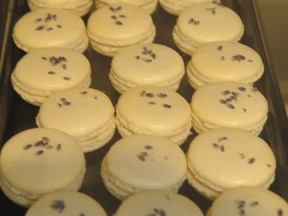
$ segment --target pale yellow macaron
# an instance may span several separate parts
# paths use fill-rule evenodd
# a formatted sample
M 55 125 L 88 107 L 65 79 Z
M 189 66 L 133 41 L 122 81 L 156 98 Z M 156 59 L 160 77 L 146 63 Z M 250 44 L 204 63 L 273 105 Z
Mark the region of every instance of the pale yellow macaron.
M 139 192 L 129 197 L 122 202 L 113 216 L 143 215 L 155 216 L 159 215 L 163 216 L 167 215 L 167 216 L 171 215 L 184 216 L 203 216 L 203 213 L 199 206 L 192 200 L 178 193 L 168 191 L 164 190 L 148 190 Z
M 100 8 L 108 5 L 119 4 L 129 4 L 137 6 L 142 8 L 150 14 L 154 13 L 156 9 L 158 4 L 158 0 L 95 0 L 95 2 L 96 8 Z
M 13 29 L 13 37 L 14 41 L 18 48 L 22 49 L 23 51 L 28 52 L 32 50 L 47 47 L 62 47 L 72 49 L 80 52 L 84 52 L 88 48 L 89 42 L 85 24 L 83 20 L 77 15 L 73 12 L 64 9 L 56 8 L 42 8 L 40 9 L 34 10 L 27 13 L 18 19 Z
M 137 86 L 144 85 L 149 85 L 162 86 L 176 91 L 179 87 L 181 81 L 185 73 L 185 66 L 182 57 L 174 50 L 167 46 L 150 42 L 149 44 L 139 44 L 127 47 L 119 51 L 112 59 L 109 77 L 114 87 L 119 93 L 123 93 L 128 90 Z
M 222 127 L 231 127 L 246 130 L 255 135 L 259 135 L 262 131 L 268 117 L 268 102 L 262 93 L 256 88 L 248 84 L 230 81 L 221 81 L 223 82 L 218 82 L 199 87 L 192 96 L 191 103 L 192 124 L 194 129 L 198 133 L 211 129 Z
M 196 89 L 200 86 L 221 81 L 235 81 L 250 84 L 252 85 L 261 78 L 264 72 L 264 64 L 262 60 L 260 55 L 253 49 L 248 46 L 238 42 L 232 41 L 219 41 L 215 42 L 207 43 L 201 45 L 196 49 L 188 63 L 186 68 L 187 76 L 188 81 L 193 88 Z
M 219 41 L 238 41 L 242 38 L 244 31 L 244 26 L 242 21 L 239 15 L 234 11 L 228 7 L 221 4 L 216 3 L 212 2 L 207 2 L 205 3 L 197 4 L 190 7 L 182 13 L 178 17 L 172 33 L 174 42 L 179 49 L 183 52 L 188 55 L 192 55 L 196 49 L 199 45 L 210 42 Z
M 149 135 L 134 135 L 120 139 L 115 142 L 111 147 L 102 161 L 101 166 L 101 175 L 105 186 L 110 193 L 118 199 L 122 200 L 138 192 L 146 190 L 155 190 L 157 189 L 177 192 L 186 179 L 187 168 L 185 155 L 182 149 L 167 139 L 162 137 Z
M 153 22 L 152 16 L 143 9 L 139 7 L 134 5 L 124 4 L 118 4 L 110 6 L 105 6 L 98 9 L 92 13 L 88 20 L 87 27 L 88 34 L 91 44 L 92 48 L 97 52 L 103 55 L 109 56 L 113 56 L 120 50 L 125 47 L 130 46 L 136 44 L 140 44 L 149 43 L 153 42 L 156 34 L 156 28 Z
M 287 201 L 283 198 L 274 192 L 269 190 L 262 189 L 257 187 L 240 187 L 232 189 L 226 191 L 214 201 L 207 212 L 206 216 L 213 216 L 234 215 L 257 216 L 273 216 L 271 215 L 280 216 L 284 216 L 288 214 L 288 208 Z
M 222 1 L 220 0 L 159 0 L 159 2 L 162 8 L 169 13 L 176 16 L 180 15 L 183 12 L 190 7 L 196 4 L 199 4 L 209 2 L 215 2 L 219 3 Z
M 83 16 L 87 14 L 90 10 L 93 4 L 93 0 L 28 0 L 27 2 L 29 7 L 31 10 L 35 10 L 41 8 L 45 8 L 49 7 L 56 8 L 60 8 L 68 10 L 73 12 L 80 16 Z
M 39 106 L 53 93 L 62 90 L 78 87 L 89 87 L 91 83 L 91 66 L 89 61 L 82 53 L 66 48 L 58 48 L 54 47 L 50 48 L 42 48 L 31 51 L 22 57 L 17 63 L 11 75 L 11 79 L 13 87 L 18 94 L 27 102 L 34 105 Z
M 195 137 L 191 142 L 186 155 L 187 156 L 188 172 L 187 179 L 191 186 L 200 192 L 203 196 L 212 200 L 216 198 L 227 189 L 243 186 L 253 186 L 265 189 L 268 189 L 275 179 L 276 159 L 272 150 L 266 141 L 244 130 L 232 128 L 218 128 L 206 131 Z
M 51 95 L 41 106 L 36 118 L 36 123 L 39 128 L 52 128 L 63 131 L 76 138 L 85 153 L 96 150 L 107 144 L 114 135 L 115 129 L 114 108 L 110 99 L 108 96 L 99 90 L 91 88 L 74 88 L 70 89 L 59 91 Z
M 73 215 L 82 216 L 88 216 L 92 215 L 103 216 L 107 216 L 106 212 L 102 206 L 96 200 L 89 196 L 85 194 L 80 192 L 62 191 L 58 191 L 56 192 L 50 193 L 42 197 L 29 208 L 26 212 L 25 216 L 60 216 L 58 215 L 65 216 L 69 216 Z
M 136 134 L 143 134 L 163 136 L 167 138 L 177 145 L 183 144 L 191 133 L 191 110 L 189 104 L 183 96 L 172 90 L 164 87 L 156 86 L 138 86 L 127 91 L 120 96 L 116 105 L 116 125 L 119 133 L 124 137 Z
M 65 133 L 54 129 L 33 128 L 25 130 L 16 134 L 7 141 L 2 148 L 0 157 L 1 179 L 1 186 L 2 190 L 7 197 L 17 204 L 26 207 L 30 206 L 41 197 L 49 193 L 62 190 L 69 191 L 76 191 L 80 189 L 86 172 L 86 161 L 82 150 L 76 139 Z

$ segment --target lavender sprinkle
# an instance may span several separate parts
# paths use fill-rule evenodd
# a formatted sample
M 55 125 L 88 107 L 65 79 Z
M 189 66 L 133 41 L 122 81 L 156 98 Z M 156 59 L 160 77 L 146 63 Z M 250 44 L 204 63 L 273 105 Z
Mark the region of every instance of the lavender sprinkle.
M 137 156 L 139 160 L 140 159 L 142 161 L 146 161 L 146 156 L 147 158 L 148 154 L 147 152 L 143 152 L 141 153 Z
M 253 164 L 254 163 L 256 159 L 254 158 L 250 158 L 248 161 L 249 164 Z
M 65 202 L 62 200 L 54 200 L 51 204 L 51 205 L 50 207 L 55 210 L 59 212 L 60 214 L 65 208 Z
M 168 104 L 165 104 L 161 105 L 165 108 L 166 108 L 170 109 L 172 106 Z
M 28 144 L 24 146 L 23 149 L 26 150 L 30 149 L 32 146 L 32 144 Z
M 223 46 L 221 45 L 217 47 L 217 51 L 219 51 L 223 50 Z
M 36 155 L 41 155 L 45 152 L 42 150 L 38 150 L 40 151 L 36 152 Z

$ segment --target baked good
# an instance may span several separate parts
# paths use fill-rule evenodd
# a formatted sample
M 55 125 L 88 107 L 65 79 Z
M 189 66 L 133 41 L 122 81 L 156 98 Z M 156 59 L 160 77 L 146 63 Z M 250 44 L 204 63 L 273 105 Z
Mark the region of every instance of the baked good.
M 187 9 L 196 4 L 204 3 L 209 2 L 215 2 L 219 3 L 222 1 L 218 0 L 176 0 L 178 1 L 172 0 L 159 0 L 159 3 L 164 10 L 169 13 L 176 16 L 180 15 L 183 12 Z
M 142 8 L 148 12 L 150 14 L 154 13 L 156 9 L 158 4 L 158 0 L 95 0 L 96 9 L 97 8 L 98 8 L 109 5 L 118 4 L 130 4 L 135 5 Z
M 85 153 L 98 149 L 110 141 L 114 134 L 115 130 L 114 108 L 108 96 L 102 92 L 98 90 L 90 88 L 73 88 L 71 89 L 59 91 L 51 95 L 41 106 L 36 118 L 36 123 L 39 128 L 54 128 L 65 132 L 77 139 L 82 148 Z
M 28 52 L 35 49 L 47 47 L 60 47 L 69 48 L 80 52 L 84 52 L 87 48 L 89 44 L 88 35 L 87 37 L 86 27 L 83 20 L 77 15 L 73 12 L 64 9 L 56 8 L 43 8 L 28 12 L 18 19 L 13 29 L 12 35 L 16 46 L 26 52 Z
M 195 51 L 192 57 L 187 64 L 187 69 L 186 69 L 188 81 L 192 87 L 196 89 L 200 86 L 220 81 L 234 81 L 246 83 L 252 85 L 261 78 L 264 72 L 264 65 L 260 56 L 256 51 L 246 45 L 238 42 L 226 41 L 218 41 L 216 42 L 206 43 L 199 46 Z
M 118 4 L 111 6 L 107 6 L 100 8 L 92 13 L 88 20 L 87 27 L 88 34 L 91 44 L 92 48 L 99 53 L 108 56 L 113 56 L 121 49 L 125 47 L 137 44 L 151 43 L 153 41 L 156 34 L 156 29 L 151 16 L 143 9 L 139 7 L 134 5 L 122 4 Z
M 229 127 L 242 129 L 250 132 L 255 135 L 260 135 L 268 117 L 268 103 L 263 94 L 254 87 L 248 84 L 230 81 L 222 81 L 199 87 L 192 96 L 191 103 L 192 125 L 196 132 L 200 133 L 210 129 L 222 127 Z
M 45 216 L 69 216 L 73 215 L 84 216 L 94 215 L 101 216 L 107 216 L 106 212 L 100 204 L 95 200 L 89 196 L 83 193 L 78 192 L 64 191 L 59 191 L 47 194 L 42 197 L 29 208 L 24 216 L 40 216 L 38 215 Z
M 101 175 L 105 186 L 112 195 L 121 200 L 125 199 L 131 195 L 144 190 L 150 190 L 160 189 L 177 192 L 180 187 L 186 179 L 186 172 L 187 168 L 185 155 L 181 148 L 167 139 L 163 137 L 148 135 L 135 135 L 123 138 L 112 145 L 102 161 L 101 166 Z
M 277 194 L 269 190 L 265 190 L 260 188 L 254 187 L 237 187 L 239 188 L 231 189 L 226 191 L 218 198 L 212 203 L 212 205 L 208 211 L 207 216 L 213 216 L 234 215 L 257 216 L 269 216 L 273 215 L 278 216 L 283 216 L 288 214 L 288 206 L 286 200 Z
M 121 50 L 113 57 L 109 77 L 114 87 L 120 94 L 130 89 L 140 85 L 153 85 L 166 87 L 173 90 L 177 90 L 180 84 L 182 78 L 185 72 L 185 66 L 182 57 L 175 51 L 169 47 L 159 44 L 139 44 L 127 47 Z
M 216 129 L 208 130 L 195 137 L 192 141 L 186 154 L 187 158 L 188 172 L 187 177 L 189 184 L 203 195 L 203 196 L 213 200 L 219 196 L 225 190 L 241 186 L 253 186 L 268 189 L 275 180 L 276 160 L 273 152 L 267 143 L 262 139 L 244 130 L 232 128 L 218 128 Z
M 27 207 L 31 205 L 42 196 L 49 193 L 60 190 L 71 191 L 75 191 L 79 190 L 82 184 L 86 169 L 86 164 L 84 155 L 77 141 L 73 138 L 65 133 L 53 129 L 34 128 L 27 129 L 16 134 L 7 141 L 2 148 L 0 157 L 1 179 L 1 187 L 5 195 L 16 204 Z
M 176 193 L 168 191 L 162 190 L 148 190 L 139 192 L 129 197 L 122 202 L 118 208 L 114 216 L 141 215 L 167 215 L 188 216 L 203 216 L 202 210 L 191 200 L 183 195 Z
M 32 50 L 18 61 L 11 75 L 12 84 L 16 92 L 27 102 L 34 105 L 39 106 L 54 92 L 75 87 L 89 87 L 91 82 L 91 68 L 90 63 L 86 57 L 82 53 L 66 48 L 42 48 L 40 49 Z
M 125 92 L 120 96 L 116 105 L 116 124 L 119 134 L 124 137 L 136 134 L 145 134 L 162 136 L 167 138 L 176 144 L 179 145 L 183 144 L 184 142 L 191 133 L 191 111 L 188 102 L 178 93 L 165 87 L 153 86 L 139 86 Z
M 90 10 L 91 6 L 92 8 L 93 0 L 27 0 L 28 5 L 31 10 L 35 10 L 41 8 L 62 8 L 76 13 L 77 15 L 82 16 L 86 15 Z
M 192 55 L 195 50 L 200 44 L 217 41 L 238 41 L 241 39 L 244 32 L 244 26 L 241 19 L 239 15 L 230 8 L 220 4 L 208 2 L 209 3 L 203 3 L 192 6 L 179 15 L 178 17 L 172 33 L 174 42 L 179 49 L 183 52 L 188 55 Z

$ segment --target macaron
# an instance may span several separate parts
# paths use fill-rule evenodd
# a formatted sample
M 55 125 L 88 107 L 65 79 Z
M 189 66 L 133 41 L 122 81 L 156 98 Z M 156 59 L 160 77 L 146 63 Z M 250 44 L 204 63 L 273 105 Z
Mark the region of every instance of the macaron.
M 84 16 L 85 15 L 89 12 L 92 6 L 93 2 L 93 0 L 27 0 L 28 5 L 31 10 L 35 10 L 41 8 L 62 8 L 73 12 L 80 16 Z
M 192 124 L 194 129 L 198 133 L 211 129 L 222 127 L 231 127 L 246 130 L 255 135 L 259 135 L 262 131 L 268 117 L 268 102 L 262 93 L 256 88 L 248 84 L 230 81 L 222 81 L 199 87 L 192 96 L 191 103 Z
M 83 20 L 77 15 L 73 12 L 64 9 L 56 8 L 42 8 L 40 9 L 34 10 L 27 13 L 18 19 L 13 29 L 12 35 L 15 43 L 17 47 L 26 52 L 36 49 L 47 47 L 60 47 L 69 48 L 80 52 L 84 52 L 87 48 L 89 44 L 89 41 L 86 30 L 86 27 Z
M 167 139 L 163 137 L 148 135 L 134 135 L 128 137 L 122 138 L 112 145 L 102 161 L 101 166 L 101 174 L 104 185 L 106 188 L 112 195 L 120 200 L 124 200 L 133 194 L 146 190 L 165 190 L 174 192 L 178 192 L 183 183 L 186 179 L 186 174 L 187 168 L 185 155 L 181 148 Z
M 58 191 L 56 192 L 47 194 L 42 197 L 29 208 L 24 216 L 60 216 L 58 215 L 65 216 L 69 216 L 73 215 L 84 216 L 94 215 L 101 216 L 107 216 L 105 211 L 101 205 L 95 200 L 89 196 L 85 194 L 80 192 L 62 191 Z
M 205 197 L 212 200 L 216 198 L 227 189 L 243 186 L 251 186 L 268 189 L 275 179 L 276 161 L 274 154 L 269 145 L 263 139 L 244 130 L 232 128 L 218 128 L 203 132 L 194 138 L 191 142 L 186 155 L 187 159 L 188 169 L 187 179 L 189 184 Z
M 177 145 L 183 144 L 191 133 L 191 110 L 189 104 L 183 96 L 176 92 L 165 87 L 153 86 L 138 86 L 127 91 L 120 96 L 116 105 L 116 124 L 118 131 L 123 138 L 134 134 L 144 134 L 162 136 L 167 138 Z
M 183 52 L 188 55 L 192 55 L 197 47 L 202 44 L 210 42 L 219 41 L 238 41 L 242 38 L 244 31 L 244 26 L 242 21 L 239 15 L 234 11 L 228 7 L 218 3 L 206 2 L 208 3 L 204 3 L 193 5 L 178 16 L 175 26 L 173 28 L 172 35 L 176 46 Z
M 215 2 L 219 3 L 222 1 L 218 0 L 176 0 L 178 1 L 172 0 L 159 0 L 159 3 L 164 10 L 169 13 L 176 16 L 180 15 L 183 12 L 190 7 L 196 4 L 204 3 L 209 2 Z
M 108 96 L 99 90 L 88 88 L 71 88 L 73 89 L 63 90 L 52 94 L 41 106 L 36 118 L 36 123 L 39 128 L 52 128 L 63 131 L 77 139 L 84 153 L 96 150 L 108 143 L 114 134 L 115 130 L 114 108 Z
M 231 189 L 226 191 L 213 202 L 211 206 L 206 215 L 209 216 L 237 215 L 254 216 L 273 216 L 271 215 L 279 216 L 283 216 L 288 214 L 288 206 L 286 200 L 274 192 L 255 187 L 237 187 L 239 188 Z
M 261 78 L 264 72 L 264 65 L 262 60 L 259 54 L 253 49 L 248 46 L 238 42 L 226 41 L 218 41 L 216 42 L 206 43 L 199 46 L 195 51 L 192 57 L 187 64 L 187 69 L 186 69 L 188 81 L 193 88 L 196 89 L 200 86 L 220 81 L 235 81 L 245 83 L 252 85 Z
M 76 139 L 63 132 L 54 129 L 32 128 L 20 132 L 11 137 L 4 145 L 1 151 L 0 159 L 1 177 L 1 187 L 3 192 L 9 199 L 17 204 L 25 207 L 29 207 L 42 196 L 49 193 L 62 190 L 69 191 L 76 191 L 81 188 L 86 169 L 86 164 L 83 152 Z
M 82 53 L 66 48 L 41 48 L 39 49 L 33 50 L 23 56 L 17 63 L 11 75 L 12 84 L 16 92 L 27 102 L 34 105 L 39 106 L 53 93 L 62 90 L 77 87 L 89 87 L 91 83 L 91 66 L 89 61 Z
M 202 210 L 196 205 L 194 201 L 191 200 L 183 195 L 176 193 L 164 190 L 146 190 L 132 195 L 123 201 L 118 208 L 114 216 L 140 215 L 157 215 L 162 216 L 166 215 L 189 216 L 193 215 L 194 216 L 203 216 Z
M 156 9 L 158 4 L 158 0 L 95 0 L 95 2 L 96 8 L 100 8 L 108 5 L 119 4 L 129 4 L 137 6 L 142 8 L 147 12 L 150 14 L 154 13 Z
M 123 93 L 128 90 L 137 86 L 144 85 L 149 85 L 162 86 L 176 91 L 179 87 L 181 81 L 185 73 L 185 66 L 182 57 L 174 50 L 167 46 L 154 43 L 148 44 L 139 44 L 127 47 L 121 50 L 113 57 L 110 70 L 109 77 L 114 87 L 119 93 Z
M 92 13 L 88 20 L 87 27 L 88 34 L 91 44 L 92 48 L 97 52 L 103 55 L 112 57 L 120 50 L 125 47 L 130 46 L 136 44 L 144 44 L 153 42 L 156 34 L 156 28 L 153 22 L 151 15 L 143 9 L 139 7 L 134 5 L 122 4 L 116 4 L 112 6 L 105 6 L 98 9 Z

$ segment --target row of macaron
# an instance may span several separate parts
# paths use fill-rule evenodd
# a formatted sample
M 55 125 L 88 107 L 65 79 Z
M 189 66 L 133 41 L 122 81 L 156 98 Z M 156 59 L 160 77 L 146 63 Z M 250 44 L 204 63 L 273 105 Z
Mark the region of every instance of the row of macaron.
M 189 102 L 178 92 L 162 86 L 146 85 L 141 85 L 130 89 L 120 95 L 114 105 L 109 96 L 96 88 L 86 87 L 74 87 L 52 92 L 47 92 L 51 93 L 40 106 L 36 118 L 36 123 L 38 127 L 47 128 L 53 128 L 64 131 L 77 139 L 80 143 L 84 152 L 88 152 L 96 150 L 109 142 L 114 135 L 116 127 L 122 137 L 137 134 L 149 134 L 167 137 L 177 145 L 182 145 L 191 134 L 193 128 L 198 134 L 208 130 L 220 127 L 229 127 L 243 129 L 257 136 L 261 133 L 268 117 L 268 103 L 263 94 L 251 85 L 238 82 L 228 81 L 217 82 L 200 87 L 193 93 Z M 34 99 L 33 88 L 28 89 L 24 96 L 22 90 L 24 86 L 14 84 L 14 88 L 25 100 Z M 45 75 L 43 78 L 43 84 L 40 82 L 35 82 L 36 86 L 43 86 L 51 75 Z M 31 76 L 22 76 L 31 82 Z M 51 83 L 58 84 L 52 76 Z
M 252 85 L 261 78 L 264 72 L 264 66 L 260 55 L 254 50 L 246 45 L 237 42 L 223 41 L 219 41 L 204 44 L 199 46 L 186 65 L 180 54 L 170 47 L 160 44 L 153 43 L 143 44 L 137 44 L 124 48 L 114 56 L 108 66 L 108 70 L 110 80 L 115 90 L 121 94 L 130 89 L 142 85 L 152 85 L 165 87 L 177 91 L 185 74 L 190 85 L 195 89 L 207 84 L 222 81 L 232 81 L 244 83 Z M 27 102 L 38 106 L 42 104 L 49 95 L 53 92 L 73 87 L 89 87 L 91 83 L 91 77 L 95 72 L 91 71 L 91 67 L 90 60 L 83 54 L 73 50 L 65 48 L 50 47 L 33 50 L 23 56 L 17 63 L 11 76 L 12 82 L 15 89 Z M 30 65 L 33 65 L 34 70 L 30 70 Z
M 287 211 L 287 204 L 282 198 L 270 191 L 252 187 L 240 187 L 228 190 L 227 190 L 212 204 L 208 211 L 207 216 L 237 215 L 270 216 L 275 216 L 286 215 Z M 163 190 L 148 190 L 146 191 L 138 192 L 121 203 L 114 215 L 115 216 L 140 215 L 172 215 L 187 216 L 191 215 L 200 216 L 204 215 L 200 208 L 191 200 L 184 196 L 179 194 Z M 92 215 L 107 216 L 107 214 L 101 205 L 97 201 L 82 193 L 76 192 L 55 192 L 44 196 L 38 201 L 27 211 L 26 216 L 36 216 L 40 215 L 45 216 L 57 215 L 60 213 L 64 216 L 69 216 L 74 213 L 78 213 L 82 216 Z
M 275 177 L 276 161 L 272 151 L 267 143 L 262 139 L 244 130 L 227 128 L 218 128 L 201 133 L 192 140 L 186 153 L 177 145 L 168 139 L 160 136 L 148 135 L 133 135 L 119 139 L 111 146 L 101 162 L 100 173 L 104 185 L 109 192 L 123 203 L 131 197 L 141 192 L 150 191 L 166 190 L 160 193 L 169 194 L 166 202 L 171 201 L 168 197 L 175 196 L 185 181 L 206 198 L 217 203 L 225 192 L 240 187 L 252 187 L 246 191 L 249 195 L 240 200 L 229 200 L 235 203 L 228 208 L 230 212 L 240 211 L 239 202 L 246 202 L 253 192 L 259 191 L 263 196 L 263 201 L 273 199 L 279 200 L 272 205 L 261 205 L 251 212 L 263 212 L 263 208 L 270 213 L 274 211 L 273 216 L 285 215 L 288 209 L 287 203 L 279 196 L 267 190 L 273 182 Z M 86 164 L 84 154 L 77 140 L 68 134 L 58 130 L 45 128 L 32 128 L 21 132 L 10 138 L 3 147 L 0 155 L 1 177 L 1 188 L 7 197 L 17 204 L 22 206 L 29 207 L 29 212 L 41 203 L 44 196 L 53 197 L 54 191 L 77 191 L 81 188 L 86 172 Z M 169 208 L 163 205 L 162 201 L 157 199 L 151 203 L 155 207 L 144 211 L 150 211 L 156 208 L 164 211 L 178 212 L 177 205 L 172 204 Z M 43 210 L 54 214 L 64 211 L 63 203 L 52 205 L 51 201 Z M 195 202 L 179 194 L 180 199 L 188 199 L 182 204 Z M 256 192 L 250 199 L 260 202 Z M 242 203 L 242 208 L 256 207 L 249 204 Z M 84 214 L 89 210 L 80 205 Z M 242 188 L 237 191 L 242 191 L 239 195 L 246 190 Z M 198 214 L 203 215 L 198 207 Z M 219 212 L 228 210 L 224 208 Z M 188 208 L 188 212 L 192 210 Z
M 244 214 L 254 216 L 274 216 L 285 215 L 287 211 L 287 205 L 282 198 L 270 191 L 252 187 L 238 187 L 240 188 L 230 189 L 225 192 L 214 202 L 208 211 L 207 216 L 238 215 Z M 163 190 L 147 190 L 134 194 L 124 201 L 113 215 L 117 216 L 138 215 L 172 215 L 187 216 L 192 214 L 196 216 L 202 216 L 204 215 L 200 208 L 191 200 L 184 196 L 179 194 Z M 96 214 L 100 216 L 107 216 L 106 212 L 98 202 L 84 194 L 76 192 L 58 192 L 46 195 L 33 205 L 26 214 L 26 216 L 35 216 L 40 215 L 47 216 L 56 215 L 55 212 L 60 213 L 64 216 L 69 216 L 73 213 L 80 212 L 80 215 L 92 215 Z M 81 206 L 74 203 L 81 203 Z
M 115 56 L 115 54 L 125 47 L 137 44 L 144 44 L 154 42 L 157 30 L 154 24 L 152 16 L 143 9 L 137 6 L 128 4 L 113 4 L 98 9 L 92 12 L 89 17 L 86 25 L 82 19 L 74 13 L 67 10 L 56 8 L 43 8 L 31 11 L 22 16 L 16 23 L 13 29 L 13 36 L 15 43 L 18 47 L 26 52 L 43 47 L 64 47 L 73 49 L 83 53 L 90 44 L 93 49 L 99 53 L 108 56 Z M 197 4 L 190 7 L 179 16 L 171 34 L 177 47 L 183 52 L 189 55 L 193 53 L 198 46 L 204 43 L 216 41 L 239 41 L 244 33 L 244 27 L 241 18 L 231 9 L 221 4 L 214 2 L 207 2 L 205 3 Z
M 169 0 L 115 0 L 96 0 L 94 1 L 96 8 L 100 8 L 109 5 L 114 4 L 118 4 L 122 3 L 135 5 L 140 7 L 147 11 L 150 14 L 154 13 L 157 7 L 158 3 L 163 7 L 163 9 L 172 14 L 177 16 L 178 15 L 189 7 L 199 3 L 208 2 L 216 2 L 220 3 L 220 1 L 210 0 L 179 0 L 177 1 Z M 50 0 L 27 0 L 28 4 L 31 10 L 33 10 L 45 7 L 50 7 L 61 8 L 69 10 L 75 13 L 80 16 L 85 16 L 90 11 L 93 6 L 93 0 L 75 0 L 67 2 L 66 0 L 60 0 L 56 1 Z

